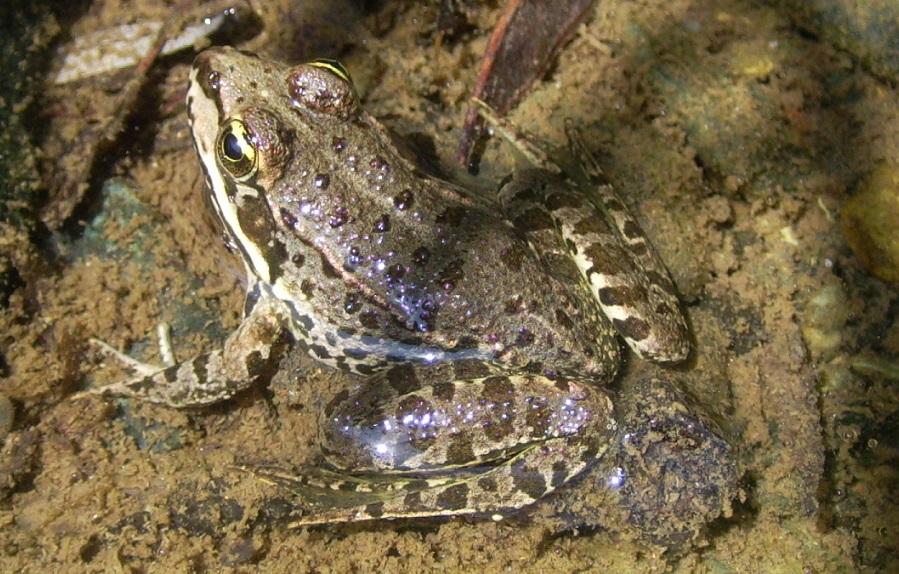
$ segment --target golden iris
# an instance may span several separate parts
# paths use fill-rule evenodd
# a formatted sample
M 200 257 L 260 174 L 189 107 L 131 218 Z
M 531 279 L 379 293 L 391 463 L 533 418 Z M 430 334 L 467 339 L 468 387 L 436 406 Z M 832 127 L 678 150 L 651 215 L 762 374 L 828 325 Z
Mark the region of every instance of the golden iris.
M 222 130 L 219 136 L 217 149 L 221 165 L 230 175 L 239 180 L 247 179 L 257 171 L 257 152 L 253 137 L 243 122 L 237 119 L 231 119 Z

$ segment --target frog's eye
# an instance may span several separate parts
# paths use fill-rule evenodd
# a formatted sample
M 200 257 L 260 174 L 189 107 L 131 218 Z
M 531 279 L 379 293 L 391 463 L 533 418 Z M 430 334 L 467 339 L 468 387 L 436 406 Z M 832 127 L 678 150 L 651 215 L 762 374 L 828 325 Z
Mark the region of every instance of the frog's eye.
M 257 169 L 257 151 L 253 138 L 242 121 L 233 118 L 224 127 L 219 136 L 217 150 L 220 163 L 227 172 L 236 179 L 244 180 L 253 175 Z
M 308 63 L 312 66 L 329 71 L 344 81 L 352 84 L 352 80 L 348 71 L 339 61 L 331 59 L 319 58 Z
M 288 77 L 288 93 L 294 106 L 320 116 L 330 116 L 343 121 L 358 113 L 358 99 L 354 86 L 347 70 L 336 60 L 320 59 L 293 68 Z

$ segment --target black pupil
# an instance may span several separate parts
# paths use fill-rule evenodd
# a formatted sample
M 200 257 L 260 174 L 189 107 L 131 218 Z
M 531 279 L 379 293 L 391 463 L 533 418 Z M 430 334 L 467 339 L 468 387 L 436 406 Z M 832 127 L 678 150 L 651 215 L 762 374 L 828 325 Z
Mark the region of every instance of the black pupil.
M 224 138 L 223 143 L 223 151 L 226 157 L 234 161 L 240 161 L 243 157 L 243 152 L 237 137 L 232 133 L 227 133 Z

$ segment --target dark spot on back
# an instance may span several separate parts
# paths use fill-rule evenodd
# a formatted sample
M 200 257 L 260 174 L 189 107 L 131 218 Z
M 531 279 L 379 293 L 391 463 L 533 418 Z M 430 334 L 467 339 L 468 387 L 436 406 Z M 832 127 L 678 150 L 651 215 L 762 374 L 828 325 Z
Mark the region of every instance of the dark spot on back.
M 599 452 L 598 442 L 593 438 L 582 437 L 582 442 L 587 445 L 580 458 L 583 462 L 590 463 L 595 460 Z
M 436 503 L 438 508 L 446 510 L 458 510 L 466 508 L 468 503 L 468 499 L 469 489 L 467 485 L 463 483 L 449 487 L 437 496 Z
M 495 478 L 491 476 L 487 476 L 478 479 L 477 483 L 480 489 L 487 492 L 496 492 L 498 489 L 498 484 Z
M 354 360 L 359 361 L 366 359 L 370 354 L 366 351 L 361 349 L 353 348 L 344 348 L 343 352 L 345 356 L 349 358 Z
M 649 336 L 651 330 L 649 325 L 644 321 L 635 317 L 628 317 L 626 320 L 614 319 L 613 324 L 619 333 L 626 338 L 636 341 L 641 341 L 645 339 Z
M 327 417 L 331 417 L 339 406 L 348 399 L 350 394 L 348 390 L 341 390 L 327 404 L 324 412 Z
M 544 202 L 547 208 L 553 211 L 563 208 L 580 208 L 583 204 L 582 198 L 576 193 L 569 191 L 569 192 L 550 193 Z
M 598 214 L 591 216 L 582 218 L 573 226 L 573 230 L 576 234 L 585 235 L 592 233 L 603 235 L 611 233 L 611 229 L 608 223 L 600 214 Z
M 598 273 L 615 276 L 621 274 L 625 269 L 628 264 L 628 258 L 624 250 L 617 246 L 592 244 L 585 249 L 584 252 L 587 258 L 593 265 L 588 271 L 588 276 L 594 273 Z
M 473 450 L 471 438 L 467 432 L 453 437 L 450 445 L 446 452 L 446 459 L 448 464 L 453 465 L 461 466 L 474 460 L 475 456 Z
M 394 417 L 398 420 L 402 420 L 408 415 L 413 415 L 416 420 L 418 415 L 430 411 L 430 405 L 419 396 L 415 395 L 401 397 L 398 401 L 397 408 Z
M 509 377 L 499 375 L 486 378 L 483 382 L 483 389 L 481 394 L 481 398 L 488 403 L 500 403 L 512 400 L 515 393 L 515 387 Z
M 625 236 L 630 239 L 635 239 L 644 237 L 642 230 L 636 222 L 632 220 L 627 220 L 624 225 L 622 231 Z
M 408 493 L 404 498 L 403 503 L 404 508 L 407 510 L 413 511 L 421 509 L 422 505 L 421 494 L 419 491 Z
M 326 360 L 332 358 L 327 348 L 321 345 L 315 344 L 309 345 L 309 349 L 316 357 Z
M 383 502 L 377 502 L 365 506 L 365 513 L 374 518 L 378 518 L 383 516 Z
M 478 345 L 478 339 L 472 336 L 466 336 L 468 335 L 459 337 L 457 342 L 451 349 L 451 351 L 459 351 L 463 350 L 476 348 Z
M 498 442 L 510 436 L 514 431 L 514 427 L 515 413 L 509 404 L 497 406 L 495 414 L 495 418 L 488 423 L 485 423 L 482 430 L 485 436 L 492 441 Z M 505 417 L 500 416 L 505 413 Z
M 554 223 L 552 218 L 548 212 L 544 209 L 539 207 L 535 207 L 529 209 L 515 217 L 514 221 L 515 227 L 524 231 L 528 232 L 545 230 L 554 228 Z
M 648 253 L 649 249 L 647 244 L 644 242 L 637 242 L 629 245 L 629 249 L 633 255 L 638 256 L 642 256 Z
M 432 385 L 432 391 L 435 399 L 447 402 L 451 402 L 455 396 L 456 386 L 455 384 L 448 382 L 442 382 Z
M 417 433 L 410 435 L 409 443 L 410 447 L 416 451 L 423 452 L 433 447 L 436 443 L 436 438 L 428 436 L 424 437 Z M 415 452 L 411 452 L 410 455 L 416 454 Z M 397 465 L 401 467 L 406 465 Z
M 531 437 L 537 439 L 546 438 L 546 434 L 549 424 L 547 419 L 549 415 L 546 411 L 545 405 L 537 403 L 532 405 L 526 412 L 526 424 L 531 430 Z
M 662 286 L 665 290 L 670 292 L 675 290 L 669 275 L 665 272 L 658 272 L 654 270 L 644 270 L 648 279 L 650 284 Z
M 555 461 L 552 466 L 552 471 L 551 484 L 553 488 L 557 488 L 563 485 L 567 479 L 569 474 L 567 466 L 564 461 Z
M 611 211 L 616 211 L 621 212 L 626 210 L 624 206 L 621 202 L 616 199 L 611 199 L 605 202 L 606 208 Z
M 499 255 L 499 259 L 512 271 L 518 271 L 522 268 L 522 263 L 526 255 L 524 248 L 519 243 L 515 243 L 510 246 L 502 250 Z
M 408 364 L 400 364 L 389 369 L 385 375 L 386 380 L 392 389 L 399 395 L 404 395 L 422 389 L 421 383 L 417 376 L 416 372 L 412 365 Z
M 599 290 L 599 299 L 602 304 L 613 306 L 629 305 L 646 297 L 646 292 L 642 287 L 636 286 L 616 286 L 614 287 L 604 287 Z
M 524 464 L 517 464 L 512 468 L 513 479 L 513 483 L 516 489 L 527 494 L 534 499 L 538 499 L 546 493 L 547 489 L 546 483 L 542 476 L 537 472 L 530 470 Z

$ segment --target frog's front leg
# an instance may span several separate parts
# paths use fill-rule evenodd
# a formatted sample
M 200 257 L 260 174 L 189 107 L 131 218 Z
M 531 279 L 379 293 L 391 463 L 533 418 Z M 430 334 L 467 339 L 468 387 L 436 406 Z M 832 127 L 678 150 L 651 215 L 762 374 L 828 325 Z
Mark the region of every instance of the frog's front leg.
M 98 388 L 85 391 L 75 397 L 91 394 L 134 397 L 146 401 L 178 408 L 198 407 L 213 404 L 226 399 L 247 388 L 271 367 L 278 356 L 282 341 L 282 333 L 286 318 L 282 309 L 273 301 L 261 299 L 249 312 L 240 326 L 227 340 L 222 348 L 174 365 L 151 366 L 128 361 L 128 365 L 138 372 L 136 376 Z

